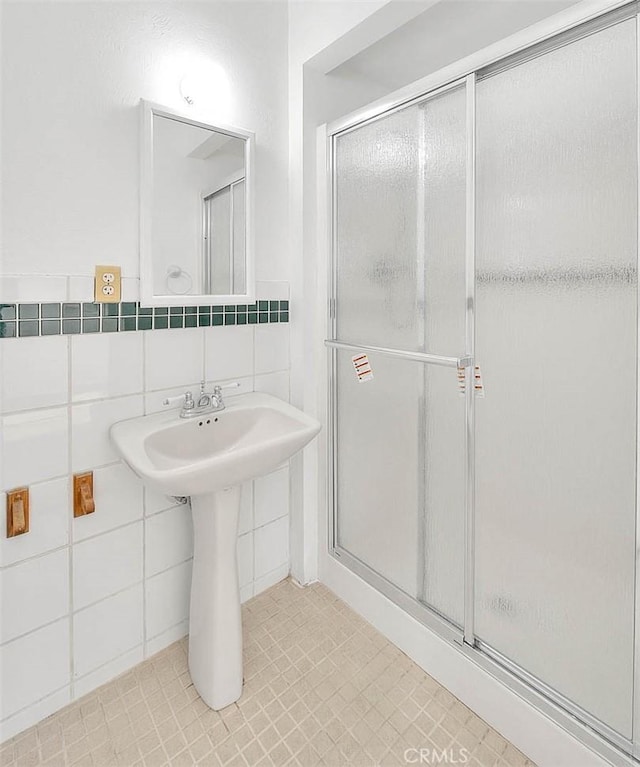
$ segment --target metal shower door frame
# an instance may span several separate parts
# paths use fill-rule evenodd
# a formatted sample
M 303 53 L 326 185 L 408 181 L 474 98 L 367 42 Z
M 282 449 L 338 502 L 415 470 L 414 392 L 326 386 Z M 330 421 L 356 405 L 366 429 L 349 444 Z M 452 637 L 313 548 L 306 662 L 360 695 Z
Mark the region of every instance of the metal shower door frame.
M 532 47 L 557 44 L 557 38 L 566 34 L 568 43 L 584 29 L 585 36 L 635 14 L 637 34 L 637 77 L 640 84 L 640 19 L 637 2 L 612 2 L 596 0 L 588 10 L 573 9 L 503 41 L 421 80 L 391 96 L 327 126 L 327 166 L 330 236 L 328 271 L 327 333 L 325 343 L 328 353 L 328 428 L 327 495 L 329 506 L 328 548 L 331 555 L 445 640 L 456 644 L 463 653 L 588 746 L 615 764 L 630 765 L 640 762 L 640 474 L 636 463 L 636 534 L 633 740 L 629 741 L 506 659 L 480 645 L 475 635 L 474 551 L 475 489 L 475 414 L 473 382 L 475 343 L 475 88 L 477 71 L 517 56 L 525 58 Z M 417 103 L 424 102 L 462 84 L 466 92 L 467 156 L 466 160 L 465 351 L 460 357 L 448 357 L 351 343 L 337 337 L 336 296 L 337 281 L 336 256 L 337 237 L 335 225 L 337 208 L 334 154 L 336 137 Z M 335 373 L 338 349 L 362 350 L 415 361 L 428 365 L 462 366 L 465 370 L 466 389 L 465 482 L 464 626 L 462 631 L 429 607 L 412 598 L 337 545 L 337 434 L 336 427 L 337 381 Z M 637 462 L 640 456 L 640 338 L 638 332 L 637 409 Z M 640 97 L 638 107 L 638 157 L 640 162 Z M 640 202 L 640 165 L 638 171 L 638 198 Z M 640 292 L 637 288 L 639 322 L 640 318 Z M 640 244 L 640 207 L 639 203 L 638 231 Z
M 465 369 L 465 411 L 468 418 L 473 412 L 473 358 L 468 352 L 469 346 L 473 347 L 473 313 L 470 303 L 474 290 L 473 266 L 468 266 L 469 252 L 473 253 L 473 244 L 469 244 L 468 233 L 473 224 L 467 211 L 466 231 L 467 235 L 465 260 L 466 296 L 465 350 L 459 356 L 447 356 L 350 342 L 337 337 L 336 297 L 337 293 L 337 233 L 334 224 L 337 214 L 336 176 L 334 158 L 336 138 L 369 123 L 416 104 L 423 104 L 448 92 L 465 87 L 467 131 L 469 116 L 474 110 L 469 105 L 470 98 L 474 98 L 474 91 L 469 92 L 469 83 L 475 80 L 474 74 L 447 83 L 427 93 L 423 93 L 391 109 L 386 109 L 346 129 L 333 131 L 328 134 L 328 177 L 330 181 L 330 250 L 328 283 L 330 294 L 328 303 L 327 338 L 324 343 L 329 351 L 329 416 L 328 497 L 331 505 L 328 546 L 330 553 L 423 623 L 432 628 L 442 637 L 461 645 L 469 635 L 428 605 L 412 598 L 348 552 L 337 545 L 337 400 L 336 351 L 340 349 L 369 352 L 420 363 L 425 367 L 434 366 Z M 473 512 L 467 506 L 472 502 L 473 492 L 469 492 L 471 484 L 467 476 L 466 491 L 465 528 L 473 529 L 470 521 Z M 465 564 L 465 594 L 473 592 L 473 572 Z M 473 197 L 473 176 L 467 167 L 465 194 L 467 201 Z M 472 462 L 468 444 L 465 449 L 467 468 Z M 467 422 L 466 441 L 473 438 Z M 471 155 L 467 149 L 467 165 Z

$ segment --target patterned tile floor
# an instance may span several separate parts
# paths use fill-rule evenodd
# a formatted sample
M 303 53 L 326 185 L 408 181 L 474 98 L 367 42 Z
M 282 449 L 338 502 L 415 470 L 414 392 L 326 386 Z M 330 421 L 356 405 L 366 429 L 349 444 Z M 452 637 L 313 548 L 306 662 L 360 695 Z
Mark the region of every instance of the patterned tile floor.
M 212 711 L 201 701 L 188 676 L 186 639 L 176 643 L 120 677 L 60 711 L 0 747 L 0 763 L 5 767 L 24 767 L 35 765 L 94 767 L 192 767 L 198 765 L 217 767 L 402 767 L 409 764 L 466 764 L 470 767 L 533 767 L 532 763 L 319 583 L 303 590 L 286 580 L 244 604 L 245 658 L 245 686 L 241 700 L 221 711 Z

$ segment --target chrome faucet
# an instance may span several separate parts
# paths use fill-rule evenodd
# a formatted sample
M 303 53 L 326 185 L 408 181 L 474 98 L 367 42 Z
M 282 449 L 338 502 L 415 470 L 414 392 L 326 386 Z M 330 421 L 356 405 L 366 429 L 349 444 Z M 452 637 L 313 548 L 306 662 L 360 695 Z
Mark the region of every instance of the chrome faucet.
M 214 386 L 213 392 L 205 392 L 205 380 L 200 382 L 200 390 L 197 402 L 194 399 L 191 391 L 187 391 L 182 395 L 165 399 L 163 405 L 168 406 L 177 402 L 182 402 L 182 407 L 180 414 L 180 418 L 191 418 L 205 415 L 223 410 L 225 406 L 222 396 L 222 389 L 235 388 L 240 386 L 239 382 L 223 385 L 218 385 Z
M 203 409 L 211 407 L 213 404 L 212 400 L 215 395 L 205 392 L 205 383 L 203 379 L 200 384 L 200 391 L 197 403 L 197 409 Z

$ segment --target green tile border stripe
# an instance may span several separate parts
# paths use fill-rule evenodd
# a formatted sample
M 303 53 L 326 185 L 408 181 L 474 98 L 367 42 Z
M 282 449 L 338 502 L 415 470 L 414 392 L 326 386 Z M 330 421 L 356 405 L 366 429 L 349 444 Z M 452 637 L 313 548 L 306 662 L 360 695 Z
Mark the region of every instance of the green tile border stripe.
M 290 309 L 288 300 L 269 300 L 261 299 L 252 304 L 164 307 L 142 307 L 138 302 L 122 302 L 118 304 L 102 304 L 83 302 L 54 302 L 0 303 L 0 338 L 10 338 L 101 333 L 203 327 L 216 327 L 270 323 L 289 323 Z

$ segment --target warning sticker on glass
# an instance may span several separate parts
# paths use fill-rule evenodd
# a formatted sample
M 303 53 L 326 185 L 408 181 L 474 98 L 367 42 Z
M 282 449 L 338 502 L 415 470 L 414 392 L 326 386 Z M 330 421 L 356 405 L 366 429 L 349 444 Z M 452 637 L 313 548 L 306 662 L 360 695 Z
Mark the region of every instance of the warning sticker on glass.
M 477 398 L 484 398 L 485 393 L 481 370 L 479 366 L 475 366 L 473 370 L 473 383 L 474 393 Z M 464 397 L 466 393 L 466 382 L 465 369 L 458 366 L 457 370 L 458 390 L 459 396 Z
M 366 354 L 353 355 L 352 360 L 359 383 L 360 382 L 366 382 L 372 380 L 374 376 L 368 358 Z

